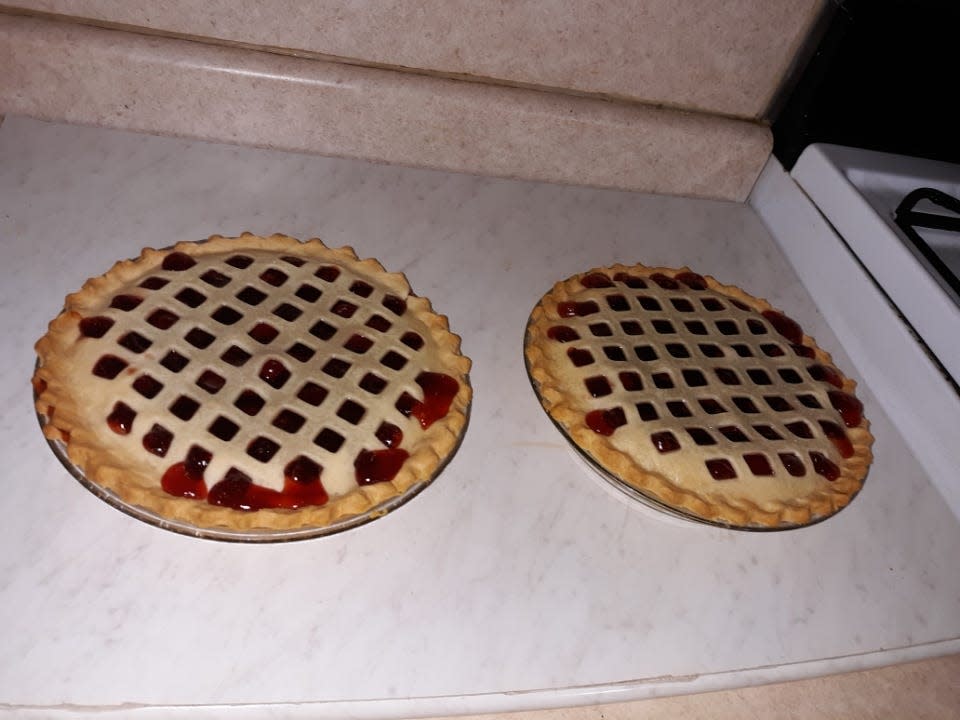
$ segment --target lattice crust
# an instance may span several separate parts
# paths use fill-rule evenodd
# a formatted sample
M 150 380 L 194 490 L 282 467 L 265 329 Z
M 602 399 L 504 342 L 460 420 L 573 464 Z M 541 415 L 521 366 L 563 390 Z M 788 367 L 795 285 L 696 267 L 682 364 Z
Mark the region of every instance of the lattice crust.
M 89 280 L 79 292 L 67 297 L 65 308 L 36 346 L 40 362 L 34 378 L 37 411 L 46 418 L 45 435 L 65 441 L 68 457 L 92 479 L 131 503 L 200 527 L 261 528 L 320 527 L 359 513 L 431 479 L 455 448 L 464 429 L 470 398 L 469 361 L 459 353 L 459 338 L 449 332 L 446 318 L 433 312 L 428 300 L 412 294 L 404 275 L 388 273 L 374 260 L 359 260 L 351 248 L 329 249 L 318 240 L 302 242 L 279 234 L 266 238 L 245 234 L 238 238 L 213 237 L 203 243 L 181 243 L 167 251 L 145 250 L 137 260 L 118 262 L 106 275 Z
M 806 524 L 831 515 L 847 504 L 860 489 L 870 463 L 872 438 L 860 403 L 853 394 L 855 383 L 837 370 L 826 353 L 791 320 L 762 300 L 685 269 L 615 266 L 590 271 L 556 284 L 532 311 L 524 348 L 533 384 L 545 409 L 571 440 L 611 474 L 655 500 L 695 517 L 732 526 L 776 527 Z

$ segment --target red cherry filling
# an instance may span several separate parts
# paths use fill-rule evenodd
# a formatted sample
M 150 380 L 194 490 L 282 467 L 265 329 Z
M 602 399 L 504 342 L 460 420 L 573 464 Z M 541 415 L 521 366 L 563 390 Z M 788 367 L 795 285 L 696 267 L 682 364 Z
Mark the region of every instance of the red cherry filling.
M 164 387 L 164 385 L 151 376 L 146 374 L 140 376 L 133 382 L 132 386 L 139 394 L 148 399 L 155 397 Z
M 575 329 L 566 326 L 558 325 L 548 329 L 547 334 L 550 339 L 563 343 L 574 341 L 580 339 L 580 336 Z
M 397 316 L 401 316 L 406 312 L 407 306 L 405 299 L 389 294 L 384 296 L 381 304 Z
M 596 302 L 590 300 L 581 302 L 571 301 L 560 302 L 557 307 L 557 311 L 560 317 L 581 317 L 593 314 L 599 312 L 599 307 Z
M 750 453 L 743 456 L 744 461 L 745 461 L 753 474 L 757 476 L 771 476 L 775 473 L 766 456 L 760 453 Z
M 819 364 L 809 366 L 808 371 L 810 375 L 814 380 L 828 383 L 838 388 L 843 388 L 843 379 L 839 372 L 832 368 Z
M 625 285 L 633 289 L 642 289 L 647 287 L 646 283 L 643 279 L 624 272 L 619 272 L 615 274 L 613 279 L 617 282 Z
M 248 331 L 248 335 L 261 344 L 268 344 L 274 340 L 280 332 L 268 323 L 260 322 Z
M 674 290 L 679 289 L 679 283 L 674 279 L 669 277 L 662 273 L 654 273 L 649 277 L 658 285 L 664 289 Z
M 691 271 L 686 271 L 677 274 L 674 278 L 693 290 L 703 290 L 707 289 L 707 284 L 704 277 Z
M 584 288 L 605 288 L 614 287 L 614 283 L 609 277 L 604 274 L 599 272 L 595 272 L 586 275 L 581 279 L 581 283 Z
M 198 445 L 193 445 L 189 450 L 185 460 L 168 467 L 161 480 L 161 485 L 164 491 L 171 495 L 195 499 L 205 499 L 207 495 L 207 490 L 204 478 L 204 472 L 213 455 Z
M 396 404 L 396 408 L 407 417 L 412 416 L 416 418 L 423 429 L 427 429 L 437 420 L 445 416 L 448 412 L 453 400 L 459 391 L 459 383 L 453 378 L 443 373 L 421 372 L 415 380 L 423 391 L 423 400 L 418 400 L 405 392 L 401 395 Z
M 716 480 L 724 480 L 735 479 L 737 476 L 735 469 L 728 459 L 715 458 L 705 461 L 706 467 L 712 478 Z
M 852 456 L 854 452 L 853 445 L 843 429 L 838 425 L 832 422 L 826 421 L 820 421 L 820 425 L 825 435 L 835 446 L 840 454 L 842 458 L 848 458 Z
M 810 456 L 814 471 L 829 481 L 834 481 L 840 476 L 840 469 L 831 461 L 819 452 L 810 452 Z
M 116 295 L 111 301 L 110 307 L 124 311 L 129 311 L 134 309 L 142 302 L 143 298 L 135 295 L 127 294 Z
M 402 429 L 391 423 L 384 421 L 378 428 L 374 435 L 387 447 L 392 448 L 398 447 L 402 443 L 403 437 Z
M 259 276 L 261 280 L 275 287 L 278 287 L 284 283 L 288 278 L 287 274 L 275 268 L 268 268 Z
M 567 352 L 568 356 L 575 367 L 582 367 L 590 364 L 594 362 L 594 359 L 589 350 L 578 348 L 570 348 Z
M 96 317 L 83 318 L 78 325 L 82 336 L 89 338 L 102 338 L 115 322 L 110 318 L 103 316 L 94 316 Z
M 320 467 L 307 458 L 300 456 L 285 467 L 285 483 L 282 491 L 277 491 L 254 484 L 248 475 L 232 467 L 222 479 L 211 488 L 207 499 L 210 504 L 246 511 L 253 511 L 270 508 L 281 509 L 291 509 L 309 505 L 324 505 L 329 498 L 319 479 L 321 472 Z
M 317 463 L 306 457 L 301 455 L 288 463 L 284 470 L 285 478 L 290 481 L 301 484 L 306 484 L 319 481 L 322 469 Z
M 857 398 L 847 393 L 836 391 L 828 391 L 828 397 L 832 406 L 839 412 L 844 423 L 848 427 L 856 427 L 861 423 L 863 415 L 863 405 Z
M 170 271 L 184 271 L 194 266 L 197 262 L 187 254 L 180 252 L 172 252 L 166 256 L 162 262 L 162 269 Z
M 390 481 L 397 475 L 409 455 L 407 451 L 400 448 L 388 448 L 379 450 L 361 450 L 356 457 L 354 464 L 356 482 L 361 486 Z
M 324 266 L 315 271 L 315 276 L 327 282 L 333 282 L 340 276 L 340 270 L 334 266 Z
M 606 409 L 600 409 L 589 412 L 586 416 L 586 425 L 599 435 L 609 436 L 613 434 L 616 429 L 626 424 L 626 417 L 622 408 L 618 407 Z
M 603 397 L 612 393 L 612 389 L 606 377 L 602 376 L 596 376 L 585 379 L 584 382 L 586 387 L 591 396 L 596 398 Z
M 367 352 L 373 344 L 373 341 L 360 334 L 353 334 L 344 345 L 345 348 L 357 354 L 363 354 Z
M 128 363 L 121 358 L 111 355 L 104 355 L 97 361 L 92 370 L 93 375 L 103 378 L 113 380 L 117 375 L 127 367 Z
M 107 419 L 108 426 L 116 433 L 122 435 L 126 435 L 130 433 L 136 415 L 135 411 L 123 402 L 116 402 Z
M 262 380 L 272 387 L 279 389 L 287 382 L 291 375 L 290 371 L 281 363 L 277 360 L 273 359 L 268 359 L 262 366 L 258 376 Z
M 799 344 L 802 342 L 804 333 L 800 325 L 790 318 L 776 311 L 771 310 L 767 310 L 762 312 L 763 317 L 767 319 L 777 332 L 792 343 Z
M 159 329 L 165 330 L 170 328 L 179 320 L 179 316 L 167 310 L 160 308 L 151 313 L 146 319 L 148 323 Z
M 801 459 L 796 455 L 792 453 L 779 453 L 778 455 L 784 467 L 791 476 L 800 477 L 806 475 L 806 470 Z
M 159 424 L 154 424 L 150 430 L 142 437 L 142 445 L 147 451 L 160 457 L 164 457 L 168 451 L 174 435 L 168 430 Z

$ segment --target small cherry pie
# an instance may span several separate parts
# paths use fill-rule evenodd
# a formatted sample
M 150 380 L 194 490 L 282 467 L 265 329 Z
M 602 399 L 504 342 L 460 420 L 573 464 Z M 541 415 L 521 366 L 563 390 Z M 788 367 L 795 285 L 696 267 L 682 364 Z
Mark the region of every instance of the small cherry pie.
M 374 259 L 359 260 L 350 248 L 329 249 L 317 239 L 303 242 L 279 234 L 266 238 L 246 234 L 238 238 L 214 237 L 200 243 L 180 243 L 166 252 L 146 248 L 137 260 L 123 261 L 67 298 L 65 308 L 36 346 L 39 359 L 34 378 L 36 406 L 48 438 L 63 442 L 68 459 L 91 481 L 114 493 L 127 503 L 200 528 L 265 529 L 321 528 L 366 512 L 430 482 L 456 448 L 465 428 L 471 392 L 468 380 L 469 360 L 459 353 L 460 342 L 426 299 L 413 294 L 403 274 L 387 273 Z
M 848 504 L 861 488 L 871 460 L 872 437 L 853 385 L 798 324 L 762 300 L 686 269 L 615 266 L 583 273 L 555 285 L 532 311 L 524 344 L 528 369 L 541 404 L 567 437 L 602 470 L 656 503 L 695 519 L 733 527 L 796 527 L 826 518 Z

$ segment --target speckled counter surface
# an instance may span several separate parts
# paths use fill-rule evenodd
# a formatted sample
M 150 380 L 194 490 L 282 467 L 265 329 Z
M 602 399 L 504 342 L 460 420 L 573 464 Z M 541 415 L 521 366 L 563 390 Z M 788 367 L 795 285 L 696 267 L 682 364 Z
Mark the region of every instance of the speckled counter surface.
M 768 156 L 772 140 L 768 126 L 723 115 L 682 111 L 638 103 L 610 102 L 598 98 L 465 81 L 178 39 L 0 13 L 0 113 L 253 146 L 495 176 L 744 201 Z
M 579 465 L 537 404 L 522 366 L 521 340 L 528 312 L 553 281 L 589 267 L 620 261 L 689 266 L 747 288 L 786 309 L 848 368 L 843 348 L 752 209 L 739 204 L 480 178 L 50 124 L 8 116 L 0 128 L 0 316 L 4 373 L 0 382 L 0 441 L 8 462 L 0 528 L 0 604 L 5 620 L 0 682 L 0 713 L 72 714 L 123 708 L 127 717 L 159 711 L 166 717 L 236 717 L 399 716 L 539 708 L 680 694 L 845 671 L 956 652 L 960 626 L 960 580 L 955 571 L 960 527 L 865 384 L 860 390 L 877 439 L 876 462 L 862 495 L 837 517 L 809 529 L 775 534 L 738 533 L 676 521 L 630 505 Z M 326 539 L 256 547 L 197 540 L 149 527 L 108 507 L 72 479 L 49 451 L 35 423 L 28 380 L 34 361 L 32 345 L 69 291 L 144 246 L 244 231 L 321 237 L 407 273 L 412 285 L 446 314 L 472 360 L 475 399 L 466 440 L 442 476 L 411 503 L 367 526 Z

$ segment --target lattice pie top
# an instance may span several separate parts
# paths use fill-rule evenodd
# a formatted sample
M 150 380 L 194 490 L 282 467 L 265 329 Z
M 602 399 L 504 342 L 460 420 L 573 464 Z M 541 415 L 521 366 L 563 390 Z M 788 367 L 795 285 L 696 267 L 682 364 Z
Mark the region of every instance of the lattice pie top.
M 557 284 L 539 303 L 531 315 L 526 338 L 526 358 L 538 396 L 552 418 L 582 450 L 611 474 L 666 506 L 702 519 L 732 526 L 775 527 L 801 525 L 829 516 L 847 504 L 861 487 L 871 459 L 871 436 L 859 402 L 853 395 L 854 384 L 834 367 L 828 355 L 791 320 L 764 301 L 686 269 L 650 268 L 639 265 L 610 267 L 581 274 Z
M 34 378 L 38 410 L 46 419 L 45 434 L 65 442 L 68 457 L 91 478 L 133 504 L 202 527 L 259 528 L 320 527 L 361 512 L 430 480 L 456 446 L 464 428 L 469 401 L 468 360 L 459 354 L 459 340 L 425 299 L 412 294 L 404 276 L 388 273 L 374 260 L 359 260 L 350 248 L 332 250 L 316 239 L 303 243 L 279 234 L 265 239 L 247 234 L 239 238 L 215 237 L 204 243 L 181 243 L 168 251 L 144 250 L 139 259 L 117 263 L 106 275 L 88 281 L 80 292 L 68 296 L 64 310 L 37 345 L 39 365 Z

